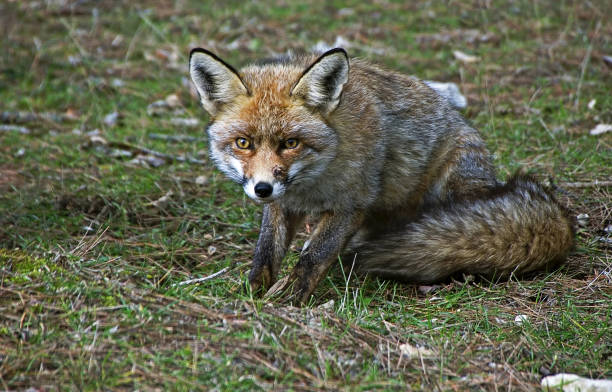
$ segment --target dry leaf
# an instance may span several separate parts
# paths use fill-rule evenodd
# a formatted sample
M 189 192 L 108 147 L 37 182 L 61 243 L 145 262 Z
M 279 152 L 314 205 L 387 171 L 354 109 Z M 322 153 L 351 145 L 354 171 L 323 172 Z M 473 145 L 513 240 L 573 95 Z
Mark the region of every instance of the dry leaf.
M 574 374 L 564 373 L 560 373 L 552 376 L 544 377 L 541 382 L 541 385 L 544 390 L 557 390 L 565 392 L 612 392 L 612 380 L 599 380 L 584 378 Z
M 577 222 L 579 226 L 587 226 L 589 221 L 589 215 L 585 213 L 581 213 L 576 216 Z
M 599 124 L 589 132 L 591 136 L 592 135 L 598 135 L 606 133 L 612 131 L 612 124 Z
M 1 125 L 0 126 L 0 132 L 17 132 L 23 134 L 28 134 L 31 132 L 28 128 L 21 126 L 12 125 L 8 124 L 3 124 Z
M 174 108 L 178 107 L 181 105 L 179 97 L 175 94 L 170 94 L 165 98 L 165 102 L 167 103 L 169 107 Z
M 474 63 L 480 61 L 480 58 L 476 56 L 470 55 L 458 50 L 454 50 L 453 53 L 454 57 L 458 60 L 464 63 Z
M 170 202 L 172 194 L 174 193 L 170 190 L 163 196 L 157 200 L 150 203 L 148 204 L 159 208 L 165 208 L 168 204 Z
M 200 125 L 200 121 L 196 118 L 182 118 L 177 117 L 169 119 L 172 125 L 185 127 L 188 128 L 194 128 Z
M 104 124 L 109 127 L 113 127 L 118 124 L 117 123 L 119 118 L 119 113 L 115 111 L 116 112 L 112 112 L 106 115 L 103 120 Z
M 401 354 L 409 359 L 418 358 L 422 357 L 427 358 L 434 357 L 436 353 L 426 348 L 413 346 L 407 343 L 399 345 L 399 347 Z
M 527 315 L 521 314 L 522 315 L 517 315 L 514 320 L 515 324 L 520 326 L 527 322 L 528 322 L 529 319 Z

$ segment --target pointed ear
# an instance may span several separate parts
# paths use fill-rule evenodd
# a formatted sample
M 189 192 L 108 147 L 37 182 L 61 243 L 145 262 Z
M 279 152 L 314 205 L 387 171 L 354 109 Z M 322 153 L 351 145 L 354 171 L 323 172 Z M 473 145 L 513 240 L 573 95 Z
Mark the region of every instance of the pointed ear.
M 189 65 L 190 75 L 197 89 L 203 106 L 210 115 L 214 116 L 223 104 L 231 102 L 240 95 L 246 95 L 250 93 L 242 81 L 236 70 L 212 53 L 202 48 L 196 48 L 191 51 L 190 56 Z
M 345 50 L 341 48 L 336 48 L 328 51 L 322 55 L 311 65 L 306 69 L 291 91 L 291 95 L 303 98 L 308 106 L 320 109 L 325 114 L 329 114 L 337 107 L 344 84 L 348 81 L 349 63 L 348 56 Z

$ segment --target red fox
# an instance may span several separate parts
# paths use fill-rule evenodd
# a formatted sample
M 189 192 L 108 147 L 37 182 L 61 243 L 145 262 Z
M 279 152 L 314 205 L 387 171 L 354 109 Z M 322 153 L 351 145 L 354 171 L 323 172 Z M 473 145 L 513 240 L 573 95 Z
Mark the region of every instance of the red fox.
M 562 262 L 573 246 L 574 233 L 571 219 L 549 191 L 528 176 L 516 176 L 505 183 L 498 182 L 489 154 L 480 135 L 444 98 L 418 79 L 385 69 L 360 59 L 350 59 L 344 49 L 336 48 L 319 55 L 294 54 L 249 65 L 238 71 L 209 51 L 197 47 L 190 54 L 190 74 L 205 109 L 212 117 L 207 129 L 211 158 L 222 172 L 241 185 L 248 196 L 263 205 L 263 218 L 249 279 L 252 290 L 267 290 L 276 282 L 282 261 L 297 230 L 307 216 L 316 216 L 319 222 L 305 245 L 287 283 L 293 288 L 288 298 L 303 305 L 339 256 L 354 262 L 357 270 L 388 278 L 414 282 L 432 282 L 460 273 L 499 277 L 529 272 Z

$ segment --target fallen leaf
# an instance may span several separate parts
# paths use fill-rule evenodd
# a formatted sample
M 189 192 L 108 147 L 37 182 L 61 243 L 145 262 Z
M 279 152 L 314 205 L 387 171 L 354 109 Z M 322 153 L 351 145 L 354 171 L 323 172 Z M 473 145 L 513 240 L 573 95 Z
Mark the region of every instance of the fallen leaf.
M 17 132 L 21 134 L 29 134 L 30 132 L 31 131 L 27 128 L 22 126 L 11 125 L 7 124 L 4 124 L 0 125 L 0 132 Z
M 75 55 L 72 55 L 68 56 L 68 61 L 71 65 L 75 66 L 81 64 L 82 62 L 82 58 L 79 56 Z
M 450 102 L 452 106 L 458 109 L 465 109 L 467 106 L 467 99 L 461 93 L 458 86 L 453 82 L 448 83 L 432 81 L 428 80 L 424 82 L 441 96 L 446 99 Z
M 120 34 L 116 36 L 111 43 L 111 46 L 116 47 L 120 45 L 123 41 L 123 36 Z
M 170 201 L 173 194 L 173 193 L 170 189 L 165 195 L 154 201 L 148 204 L 159 208 L 165 208 L 168 204 Z
M 318 306 L 319 309 L 330 311 L 334 309 L 335 301 L 332 299 Z
M 181 118 L 175 117 L 177 118 L 172 118 L 171 117 L 170 122 L 172 125 L 181 126 L 189 128 L 193 128 L 197 127 L 200 123 L 199 119 L 195 118 Z
M 340 17 L 349 16 L 351 16 L 355 14 L 355 10 L 352 8 L 342 8 L 337 11 L 337 15 Z
M 401 354 L 409 359 L 418 358 L 422 358 L 420 357 L 427 358 L 434 357 L 435 353 L 427 348 L 421 347 L 413 346 L 407 343 L 403 343 L 399 347 Z
M 124 86 L 125 84 L 125 83 L 122 79 L 114 78 L 111 81 L 111 86 L 115 88 L 119 88 Z
M 129 164 L 134 166 L 153 167 L 155 168 L 163 165 L 167 162 L 163 158 L 157 157 L 153 155 L 141 154 L 128 162 Z
M 474 63 L 480 61 L 479 57 L 464 53 L 464 52 L 458 50 L 454 50 L 453 53 L 454 57 L 458 60 L 464 63 Z
M 541 382 L 541 385 L 544 390 L 559 390 L 565 392 L 612 392 L 612 380 L 599 380 L 584 378 L 574 374 L 566 373 L 561 373 L 555 375 L 544 377 Z
M 107 154 L 109 156 L 113 158 L 129 158 L 133 156 L 133 152 L 127 150 L 119 149 L 110 149 Z
M 608 246 L 612 245 L 612 239 L 611 237 L 607 237 L 601 236 L 596 238 L 597 240 L 598 241 L 603 243 L 607 246 Z
M 109 127 L 113 127 L 116 125 L 117 125 L 119 117 L 119 113 L 115 111 L 106 115 L 103 120 L 104 124 L 108 126 Z
M 159 116 L 168 113 L 172 113 L 178 115 L 185 113 L 183 109 L 179 107 L 181 102 L 178 102 L 178 96 L 176 99 L 171 97 L 176 97 L 175 95 L 171 95 L 165 99 L 155 101 L 147 106 L 147 114 L 150 116 Z
M 77 109 L 72 108 L 68 108 L 64 114 L 65 118 L 71 120 L 76 120 L 80 117 L 79 116 Z
M 169 107 L 174 108 L 178 107 L 181 105 L 179 97 L 175 94 L 170 94 L 165 98 L 165 102 L 167 103 Z
M 107 140 L 97 134 L 92 134 L 89 138 L 87 145 L 87 147 L 96 146 L 101 146 L 106 145 L 108 144 Z
M 589 131 L 590 135 L 598 135 L 606 133 L 612 131 L 612 124 L 598 124 L 596 127 Z
M 529 319 L 527 315 L 521 314 L 522 315 L 517 315 L 514 320 L 515 324 L 520 326 L 527 322 Z
M 423 294 L 426 294 L 434 292 L 443 287 L 440 285 L 422 285 L 418 287 L 418 291 Z
M 577 221 L 578 225 L 582 226 L 586 226 L 588 224 L 589 220 L 589 215 L 585 213 L 581 213 L 576 216 Z

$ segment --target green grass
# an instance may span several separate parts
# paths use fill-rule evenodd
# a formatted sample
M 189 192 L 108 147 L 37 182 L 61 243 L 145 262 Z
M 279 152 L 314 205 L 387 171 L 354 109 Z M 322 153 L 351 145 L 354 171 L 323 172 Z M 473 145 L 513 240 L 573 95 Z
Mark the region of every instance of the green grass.
M 31 133 L 0 132 L 0 383 L 2 389 L 81 390 L 184 390 L 205 389 L 228 390 L 537 390 L 542 376 L 565 371 L 593 378 L 612 378 L 612 288 L 610 252 L 599 239 L 610 222 L 610 187 L 574 188 L 570 183 L 612 179 L 612 141 L 609 135 L 592 136 L 588 133 L 597 123 L 612 123 L 611 75 L 601 56 L 612 53 L 610 15 L 605 2 L 492 2 L 397 2 L 318 1 L 296 2 L 148 2 L 113 7 L 110 3 L 76 3 L 71 9 L 54 2 L 10 2 L 0 5 L 0 112 L 71 114 L 63 121 L 38 120 L 24 123 Z M 564 268 L 523 280 L 450 282 L 432 289 L 356 275 L 348 268 L 334 267 L 306 308 L 293 308 L 276 299 L 262 300 L 243 290 L 258 232 L 260 209 L 211 166 L 203 133 L 207 119 L 185 82 L 187 56 L 192 46 L 205 46 L 236 66 L 292 48 L 310 48 L 320 40 L 332 44 L 339 36 L 349 43 L 348 52 L 425 79 L 457 82 L 470 103 L 465 115 L 483 134 L 503 178 L 520 169 L 559 186 L 559 197 L 574 214 L 589 213 L 588 225 L 579 227 L 577 248 Z M 206 162 L 202 165 L 171 161 L 157 167 L 145 167 L 117 154 L 129 144 L 176 156 L 191 156 Z M 161 116 L 149 116 L 147 105 L 176 93 L 179 105 Z M 421 358 L 402 356 L 400 344 L 425 347 L 435 354 Z M 201 121 L 199 128 L 174 127 L 171 117 L 198 117 Z M 184 280 L 207 276 L 227 267 L 229 272 L 197 285 L 176 285 Z M 174 142 L 149 138 L 150 133 L 196 137 L 194 142 Z M 454 49 L 478 56 L 481 61 L 466 65 L 454 59 Z M 281 273 L 287 274 L 306 235 L 302 232 Z M 105 125 L 104 116 L 116 111 L 121 115 L 116 126 Z M 111 147 L 93 144 L 89 132 L 95 130 Z M 514 322 L 518 315 L 527 316 L 523 324 Z

